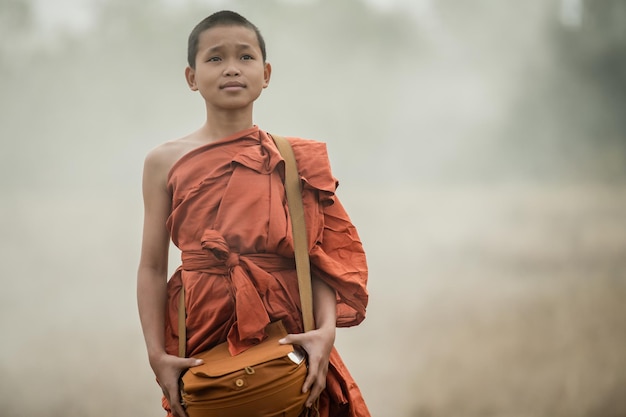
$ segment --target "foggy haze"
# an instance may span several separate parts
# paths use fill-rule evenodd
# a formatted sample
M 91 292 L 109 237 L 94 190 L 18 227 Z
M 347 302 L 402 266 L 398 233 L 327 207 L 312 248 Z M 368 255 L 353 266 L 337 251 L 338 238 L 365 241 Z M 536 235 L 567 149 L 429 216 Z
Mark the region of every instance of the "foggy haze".
M 142 228 L 141 173 L 144 155 L 160 143 L 187 134 L 204 123 L 203 101 L 188 89 L 183 76 L 188 32 L 203 17 L 223 7 L 238 11 L 258 25 L 267 42 L 273 78 L 255 107 L 255 123 L 268 132 L 327 141 L 341 199 L 361 234 L 370 266 L 370 308 L 362 326 L 338 330 L 337 345 L 375 417 L 499 416 L 604 417 L 624 415 L 626 292 L 626 57 L 626 3 L 621 0 L 548 0 L 296 1 L 106 0 L 90 1 L 0 0 L 0 184 L 5 192 L 0 209 L 0 328 L 4 331 L 0 355 L 0 414 L 15 416 L 162 416 L 159 388 L 149 368 L 135 302 L 135 280 Z M 174 247 L 169 261 L 173 270 L 180 260 Z

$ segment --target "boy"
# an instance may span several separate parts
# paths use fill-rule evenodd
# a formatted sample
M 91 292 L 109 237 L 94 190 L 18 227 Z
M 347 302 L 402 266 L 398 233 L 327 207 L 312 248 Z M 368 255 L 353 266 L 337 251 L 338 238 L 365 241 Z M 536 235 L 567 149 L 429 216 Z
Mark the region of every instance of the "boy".
M 261 256 L 281 264 L 293 258 L 293 248 L 282 179 L 282 159 L 269 135 L 253 124 L 253 104 L 270 82 L 271 66 L 266 60 L 265 42 L 257 28 L 238 13 L 223 10 L 201 21 L 190 34 L 185 76 L 191 90 L 199 92 L 205 101 L 206 121 L 201 128 L 185 137 L 162 144 L 148 154 L 144 164 L 143 190 L 145 211 L 142 249 L 137 282 L 139 312 L 151 366 L 164 393 L 163 405 L 169 416 L 182 417 L 186 414 L 180 399 L 179 376 L 187 369 L 202 363 L 192 356 L 227 340 L 232 353 L 239 353 L 263 339 L 266 325 L 281 319 L 290 334 L 282 342 L 300 345 L 308 352 L 308 373 L 302 390 L 309 393 L 305 406 L 310 408 L 318 398 L 320 416 L 370 416 L 359 390 L 333 346 L 336 326 L 353 326 L 363 321 L 367 302 L 367 268 L 364 252 L 356 231 L 334 193 L 337 183 L 331 173 L 325 145 L 318 142 L 290 138 L 303 184 L 303 198 L 311 264 L 316 330 L 302 333 L 297 278 L 293 265 L 280 271 L 266 270 L 256 260 Z M 183 285 L 186 297 L 187 358 L 177 358 L 177 301 Z M 182 265 L 167 281 L 167 256 L 170 237 L 182 253 Z M 218 270 L 202 266 L 205 257 L 212 257 L 219 250 L 224 259 Z

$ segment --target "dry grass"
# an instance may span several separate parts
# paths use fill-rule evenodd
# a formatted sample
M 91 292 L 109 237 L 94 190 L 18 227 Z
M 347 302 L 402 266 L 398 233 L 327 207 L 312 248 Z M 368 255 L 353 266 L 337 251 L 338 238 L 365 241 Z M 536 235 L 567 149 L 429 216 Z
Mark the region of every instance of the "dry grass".
M 543 416 L 547 417 L 626 416 L 626 397 L 621 394 L 626 383 L 626 302 L 626 196 L 623 188 L 597 187 L 519 187 L 423 188 L 401 198 L 383 194 L 380 199 L 357 196 L 359 210 L 369 206 L 372 213 L 354 221 L 366 226 L 366 236 L 373 271 L 371 280 L 372 300 L 367 323 L 345 341 L 353 356 L 347 358 L 377 416 L 450 417 L 498 416 L 505 417 Z M 391 212 L 390 220 L 371 221 L 374 212 Z
M 376 417 L 464 417 L 487 416 L 512 417 L 614 417 L 626 415 L 626 354 L 626 188 L 580 185 L 569 187 L 527 186 L 471 186 L 346 192 L 342 197 L 359 229 L 368 251 L 371 269 L 369 317 L 361 327 L 339 332 L 338 345 Z M 37 198 L 19 194 L 0 206 L 2 288 L 0 295 L 0 322 L 4 335 L 0 349 L 0 405 L 4 416 L 161 416 L 158 389 L 148 368 L 134 302 L 134 275 L 138 254 L 141 217 L 140 198 L 112 199 L 71 196 Z

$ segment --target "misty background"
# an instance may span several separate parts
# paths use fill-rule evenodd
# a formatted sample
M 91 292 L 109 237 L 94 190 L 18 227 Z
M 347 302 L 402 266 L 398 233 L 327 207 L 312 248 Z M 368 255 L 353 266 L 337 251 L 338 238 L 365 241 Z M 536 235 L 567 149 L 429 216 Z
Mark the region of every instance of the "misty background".
M 626 107 L 626 0 L 238 0 L 0 0 L 0 239 L 0 414 L 15 416 L 160 416 L 160 391 L 149 368 L 135 304 L 135 279 L 142 227 L 141 173 L 144 155 L 159 143 L 190 133 L 205 121 L 202 98 L 188 90 L 184 77 L 187 35 L 195 24 L 210 13 L 225 8 L 238 11 L 260 27 L 267 43 L 273 78 L 255 107 L 255 123 L 270 132 L 326 141 L 340 186 L 338 193 L 361 234 L 371 267 L 369 316 L 360 327 L 338 330 L 337 345 L 375 417 L 527 417 L 617 417 L 626 415 Z M 171 268 L 178 266 L 178 254 L 172 249 Z

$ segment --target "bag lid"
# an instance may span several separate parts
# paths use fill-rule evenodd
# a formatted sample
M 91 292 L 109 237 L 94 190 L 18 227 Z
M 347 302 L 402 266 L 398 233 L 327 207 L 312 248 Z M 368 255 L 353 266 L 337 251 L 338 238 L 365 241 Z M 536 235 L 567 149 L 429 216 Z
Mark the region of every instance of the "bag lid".
M 219 377 L 246 368 L 286 356 L 295 349 L 291 344 L 282 345 L 277 341 L 286 336 L 287 332 L 281 321 L 270 323 L 266 328 L 266 332 L 267 338 L 257 345 L 254 345 L 238 355 L 232 356 L 229 351 L 227 342 L 220 344 L 209 350 L 208 350 L 192 356 L 203 360 L 204 364 L 188 369 L 193 374 L 200 377 Z

